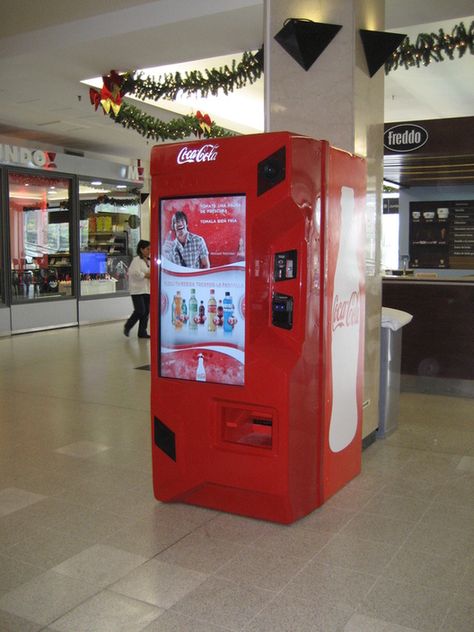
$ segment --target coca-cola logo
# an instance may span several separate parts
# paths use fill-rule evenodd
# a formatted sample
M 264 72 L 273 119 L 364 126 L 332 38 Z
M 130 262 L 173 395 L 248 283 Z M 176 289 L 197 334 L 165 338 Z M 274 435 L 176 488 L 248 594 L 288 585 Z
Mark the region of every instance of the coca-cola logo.
M 359 323 L 360 303 L 360 296 L 358 291 L 353 291 L 349 299 L 344 301 L 340 300 L 338 295 L 335 296 L 333 308 L 332 329 L 334 331 L 340 327 L 348 327 L 353 326 Z
M 219 145 L 215 144 L 206 144 L 198 148 L 189 148 L 186 146 L 180 150 L 177 156 L 177 164 L 195 163 L 215 161 L 218 155 L 218 149 Z

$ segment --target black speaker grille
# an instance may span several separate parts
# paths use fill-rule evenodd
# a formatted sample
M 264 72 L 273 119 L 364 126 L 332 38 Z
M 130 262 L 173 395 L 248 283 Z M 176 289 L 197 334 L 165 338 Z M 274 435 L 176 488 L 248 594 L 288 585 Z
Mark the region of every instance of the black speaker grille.
M 286 171 L 286 148 L 284 146 L 257 164 L 257 195 L 261 195 L 281 182 L 285 179 Z
M 168 456 L 173 460 L 176 461 L 176 450 L 175 433 L 162 422 L 154 416 L 154 441 L 157 447 L 159 448 Z

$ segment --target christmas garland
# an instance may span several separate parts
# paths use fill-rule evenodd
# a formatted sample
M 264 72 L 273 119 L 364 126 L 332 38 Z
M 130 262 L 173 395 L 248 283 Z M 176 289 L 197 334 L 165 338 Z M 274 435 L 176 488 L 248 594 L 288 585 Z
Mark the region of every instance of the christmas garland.
M 385 64 L 385 73 L 387 74 L 391 71 L 403 66 L 407 69 L 414 66 L 419 67 L 422 65 L 427 66 L 433 61 L 437 62 L 445 60 L 444 55 L 453 60 L 456 52 L 460 58 L 468 51 L 474 55 L 474 20 L 467 31 L 463 22 L 453 27 L 451 34 L 445 33 L 443 29 L 439 29 L 438 33 L 432 33 L 428 34 L 422 33 L 418 35 L 415 44 L 411 43 L 407 36 Z
M 203 97 L 217 95 L 220 89 L 226 95 L 258 80 L 263 74 L 263 47 L 255 53 L 245 51 L 240 62 L 233 60 L 231 66 L 188 72 L 183 76 L 179 73 L 165 75 L 157 80 L 131 72 L 120 74 L 112 70 L 109 75 L 104 76 L 102 89 L 90 89 L 90 99 L 96 110 L 101 106 L 103 113 L 109 115 L 112 120 L 126 128 L 134 130 L 147 139 L 160 140 L 180 140 L 192 136 L 209 138 L 235 135 L 234 133 L 219 126 L 212 121 L 209 116 L 198 111 L 195 116 L 187 115 L 173 119 L 166 123 L 143 112 L 137 107 L 123 101 L 123 97 L 128 94 L 140 99 L 157 100 L 161 98 L 175 100 L 178 94 L 198 94 Z M 456 25 L 448 35 L 441 28 L 438 33 L 419 34 L 414 45 L 407 36 L 385 64 L 386 74 L 403 66 L 407 69 L 414 66 L 427 65 L 434 61 L 443 61 L 445 55 L 452 60 L 456 52 L 460 58 L 468 51 L 474 55 L 474 20 L 467 31 L 463 23 Z
M 109 75 L 103 76 L 103 87 L 99 90 L 90 87 L 90 100 L 96 111 L 101 106 L 103 112 L 123 127 L 135 130 L 146 139 L 163 140 L 179 140 L 193 135 L 207 138 L 229 136 L 234 133 L 219 126 L 212 121 L 209 116 L 198 111 L 195 116 L 186 115 L 172 120 L 166 123 L 143 112 L 137 107 L 123 101 L 123 97 L 128 94 L 141 99 L 157 100 L 161 98 L 172 100 L 176 99 L 178 93 L 191 94 L 197 93 L 204 97 L 217 94 L 220 88 L 226 94 L 258 80 L 263 73 L 263 48 L 256 53 L 246 52 L 239 63 L 233 60 L 230 68 L 227 64 L 219 69 L 187 72 L 184 77 L 179 73 L 165 75 L 157 80 L 130 72 L 122 74 L 112 70 Z

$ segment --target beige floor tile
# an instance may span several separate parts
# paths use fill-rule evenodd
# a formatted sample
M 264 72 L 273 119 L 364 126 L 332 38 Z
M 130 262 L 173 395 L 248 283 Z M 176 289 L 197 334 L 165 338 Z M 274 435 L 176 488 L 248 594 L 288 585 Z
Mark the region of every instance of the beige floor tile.
M 344 568 L 322 564 L 315 560 L 307 565 L 297 576 L 293 578 L 283 592 L 288 598 L 300 599 L 315 604 L 323 603 L 343 606 L 355 609 L 368 593 L 375 583 L 376 577 Z
M 86 458 L 107 450 L 111 448 L 109 446 L 98 443 L 89 441 L 80 441 L 62 447 L 57 449 L 56 448 L 56 452 L 79 458 Z
M 258 538 L 271 530 L 271 524 L 266 522 L 229 514 L 218 514 L 215 518 L 204 525 L 204 529 L 209 536 L 221 539 L 243 545 L 247 545 L 255 542 Z
M 253 587 L 247 587 L 231 582 L 217 578 L 211 577 L 174 605 L 173 610 L 193 618 L 236 631 L 240 629 L 251 621 L 268 603 L 276 594 Z
M 213 574 L 216 576 L 248 586 L 252 586 L 273 591 L 279 591 L 306 565 L 306 559 L 301 557 L 293 557 L 283 552 L 279 554 L 272 551 L 263 550 L 256 547 L 249 547 L 242 550 L 233 558 Z
M 418 524 L 410 534 L 404 544 L 407 548 L 433 555 L 438 555 L 460 559 L 464 559 L 468 557 L 472 558 L 474 554 L 474 531 L 448 527 L 443 525 L 433 524 L 423 522 Z
M 93 631 L 102 632 L 140 632 L 151 622 L 159 617 L 162 611 L 148 604 L 114 593 L 103 591 L 75 608 L 52 624 L 49 629 L 60 632 L 89 632 Z
M 333 536 L 332 532 L 317 529 L 314 523 L 311 525 L 304 520 L 299 521 L 293 525 L 277 525 L 271 524 L 259 538 L 249 546 L 278 555 L 287 555 L 297 557 L 305 560 L 309 560 L 323 548 L 330 540 Z
M 245 632 L 288 632 L 292 631 L 305 632 L 341 632 L 353 613 L 352 608 L 328 604 L 311 604 L 282 596 L 272 602 L 245 628 Z
M 354 512 L 363 508 L 378 492 L 377 488 L 365 489 L 361 489 L 350 483 L 329 499 L 326 504 L 329 507 Z
M 453 599 L 449 592 L 439 591 L 424 587 L 414 583 L 402 582 L 397 582 L 387 578 L 380 578 L 371 590 L 359 610 L 361 614 L 365 614 L 389 622 L 425 632 L 431 632 L 438 629 L 440 622 L 444 620 Z
M 212 625 L 207 622 L 198 621 L 172 611 L 166 611 L 157 619 L 146 627 L 143 632 L 228 632 L 229 628 L 225 628 Z
M 430 501 L 414 498 L 409 496 L 394 494 L 388 494 L 385 490 L 369 501 L 363 510 L 364 513 L 381 515 L 386 518 L 413 523 L 419 520 L 427 511 L 430 506 Z
M 474 628 L 473 624 L 474 620 L 474 601 L 471 594 L 470 596 L 463 595 L 455 598 L 445 618 L 439 628 L 439 632 L 471 632 Z
M 16 616 L 32 622 L 47 625 L 95 593 L 97 588 L 84 582 L 49 571 L 40 575 L 7 593 L 0 598 L 0 609 Z
M 368 540 L 395 545 L 400 545 L 407 537 L 413 529 L 414 525 L 413 521 L 404 521 L 394 518 L 372 513 L 367 513 L 363 512 L 358 513 L 341 531 L 339 535 Z
M 7 632 L 38 632 L 44 629 L 42 624 L 32 622 L 0 609 L 0 630 Z
M 156 559 L 200 572 L 209 574 L 216 571 L 241 551 L 242 546 L 231 542 L 209 536 L 205 529 L 201 528 L 181 539 L 175 544 L 171 546 L 159 554 Z
M 140 600 L 164 609 L 168 609 L 206 580 L 208 576 L 204 574 L 160 561 L 154 558 L 131 572 L 110 587 L 110 590 L 132 598 Z
M 388 577 L 398 582 L 408 582 L 441 591 L 457 592 L 462 585 L 463 579 L 468 572 L 470 563 L 468 559 L 461 559 L 454 557 L 445 557 L 439 551 L 435 554 L 429 554 L 419 551 L 407 546 L 402 546 L 388 565 L 382 572 L 384 577 Z
M 452 528 L 474 531 L 474 501 L 463 505 L 452 505 L 448 503 L 434 500 L 425 514 L 421 518 L 420 523 L 430 525 L 433 527 Z
M 0 490 L 0 517 L 2 517 L 19 510 L 32 504 L 44 500 L 45 496 L 25 490 L 14 488 L 8 488 Z
M 100 587 L 105 587 L 126 575 L 134 569 L 146 562 L 146 557 L 139 556 L 104 545 L 95 545 L 66 560 L 52 569 L 56 573 L 88 582 Z
M 49 569 L 85 549 L 89 547 L 89 542 L 85 540 L 80 539 L 73 533 L 66 534 L 52 529 L 38 528 L 25 539 L 10 547 L 3 554 L 29 564 L 41 567 L 45 569 Z
M 374 575 L 379 574 L 392 558 L 399 547 L 396 545 L 357 538 L 338 534 L 318 553 L 314 559 L 320 563 L 339 566 L 343 568 L 351 569 L 365 574 Z
M 356 512 L 349 510 L 341 509 L 327 505 L 323 505 L 307 516 L 301 519 L 298 523 L 299 526 L 320 531 L 326 531 L 333 533 L 340 531 L 344 525 L 352 519 Z
M 43 573 L 44 569 L 27 564 L 6 556 L 0 555 L 0 594 L 8 592 L 35 577 Z M 0 625 L 0 630 L 2 629 Z
M 363 615 L 354 614 L 344 628 L 344 632 L 417 632 L 417 630 L 403 626 L 401 626 Z

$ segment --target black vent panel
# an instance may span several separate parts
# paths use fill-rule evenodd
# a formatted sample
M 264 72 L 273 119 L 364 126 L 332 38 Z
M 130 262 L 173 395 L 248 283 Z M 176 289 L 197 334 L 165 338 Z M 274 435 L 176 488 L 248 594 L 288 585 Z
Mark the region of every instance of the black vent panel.
M 176 448 L 175 433 L 162 422 L 154 416 L 154 439 L 155 445 L 165 453 L 169 457 L 176 462 Z

